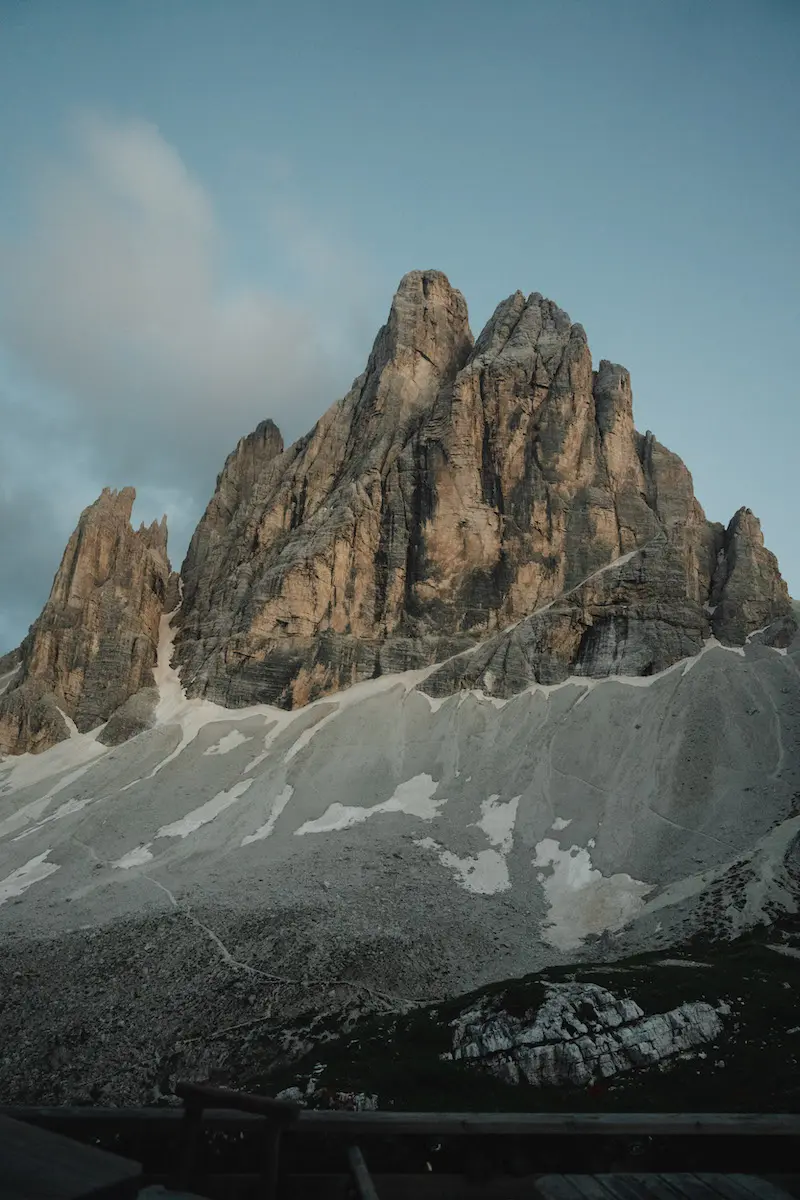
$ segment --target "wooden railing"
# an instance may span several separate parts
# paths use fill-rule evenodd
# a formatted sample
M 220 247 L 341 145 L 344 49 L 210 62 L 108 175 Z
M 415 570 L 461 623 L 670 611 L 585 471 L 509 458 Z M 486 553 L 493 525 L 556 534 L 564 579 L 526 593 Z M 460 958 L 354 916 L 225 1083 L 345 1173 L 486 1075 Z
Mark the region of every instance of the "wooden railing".
M 800 1113 L 527 1113 L 432 1113 L 424 1112 L 308 1110 L 300 1107 L 295 1131 L 304 1135 L 341 1135 L 346 1131 L 374 1135 L 456 1136 L 460 1135 L 635 1136 L 777 1136 L 800 1137 Z M 19 1106 L 0 1106 L 0 1114 L 62 1129 L 83 1126 L 145 1129 L 161 1125 L 178 1127 L 185 1118 L 184 1108 L 170 1107 Z M 260 1119 L 254 1110 L 234 1110 L 226 1101 L 225 1106 L 203 1106 L 202 1123 L 204 1128 L 223 1130 L 245 1128 Z M 227 1089 L 209 1089 L 216 1093 L 228 1094 Z M 242 1097 L 243 1093 L 231 1092 L 231 1096 Z
M 464 1196 L 463 1165 L 482 1149 L 490 1166 L 502 1157 L 496 1147 L 516 1142 L 526 1148 L 530 1168 L 492 1182 L 490 1170 L 470 1185 L 470 1194 L 482 1199 L 528 1195 L 531 1176 L 550 1169 L 555 1148 L 568 1144 L 562 1155 L 577 1171 L 581 1162 L 595 1161 L 602 1146 L 618 1158 L 634 1145 L 667 1147 L 651 1156 L 663 1164 L 652 1169 L 681 1169 L 709 1146 L 707 1169 L 740 1170 L 743 1155 L 749 1170 L 778 1173 L 800 1169 L 787 1164 L 800 1163 L 800 1114 L 478 1113 L 410 1113 L 387 1111 L 356 1112 L 307 1110 L 297 1105 L 223 1089 L 187 1084 L 176 1087 L 184 1108 L 105 1109 L 88 1107 L 5 1107 L 0 1112 L 124 1153 L 145 1163 L 145 1182 L 189 1186 L 210 1197 L 280 1196 L 300 1200 L 356 1196 L 363 1200 L 389 1200 L 411 1194 L 418 1200 Z M 210 1165 L 210 1145 L 219 1137 L 230 1147 L 250 1142 L 249 1168 L 243 1171 L 235 1149 L 225 1149 L 227 1167 L 219 1171 Z M 444 1169 L 423 1160 L 437 1144 L 449 1151 Z M 399 1148 L 387 1172 L 386 1145 Z
M 302 1111 L 301 1105 L 268 1097 L 221 1088 L 184 1082 L 178 1082 L 175 1091 L 184 1103 L 184 1126 L 186 1131 L 181 1185 L 188 1189 L 193 1186 L 199 1173 L 197 1160 L 202 1134 L 203 1113 L 213 1105 L 264 1119 L 264 1163 L 262 1175 L 262 1194 L 265 1200 L 273 1200 L 277 1196 L 281 1141 L 284 1130 L 297 1120 Z

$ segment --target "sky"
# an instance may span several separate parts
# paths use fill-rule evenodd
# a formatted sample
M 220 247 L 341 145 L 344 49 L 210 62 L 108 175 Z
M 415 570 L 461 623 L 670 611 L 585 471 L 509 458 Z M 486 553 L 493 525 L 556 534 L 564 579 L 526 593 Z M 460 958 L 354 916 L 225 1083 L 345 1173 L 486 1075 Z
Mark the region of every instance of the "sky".
M 709 519 L 726 522 L 742 504 L 756 511 L 794 597 L 800 596 L 800 555 L 795 478 L 800 422 L 796 352 L 800 322 L 800 4 L 793 0 L 507 0 L 497 7 L 471 0 L 291 0 L 0 0 L 0 653 L 18 643 L 45 602 L 65 544 L 81 512 L 106 487 L 136 486 L 136 521 L 168 515 L 171 558 L 178 565 L 228 452 L 265 417 L 276 419 L 287 443 L 304 433 L 361 371 L 401 276 L 412 268 L 440 268 L 465 295 L 476 334 L 498 302 L 516 290 L 544 292 L 585 327 L 594 358 L 621 362 L 631 370 L 636 424 L 682 455 Z

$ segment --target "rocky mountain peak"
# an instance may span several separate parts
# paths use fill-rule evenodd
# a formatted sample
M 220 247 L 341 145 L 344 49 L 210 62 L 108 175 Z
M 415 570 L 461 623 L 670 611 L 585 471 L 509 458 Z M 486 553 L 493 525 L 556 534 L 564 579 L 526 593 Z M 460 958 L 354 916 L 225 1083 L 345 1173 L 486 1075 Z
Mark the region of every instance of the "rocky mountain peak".
M 101 510 L 108 513 L 113 513 L 121 519 L 130 521 L 133 507 L 136 497 L 136 488 L 129 486 L 118 490 L 106 485 L 102 490 L 100 495 L 84 513 L 84 517 L 89 510 Z
M 413 271 L 404 276 L 392 301 L 388 320 L 376 337 L 364 374 L 357 379 L 341 406 L 337 433 L 346 437 L 344 451 L 349 467 L 357 440 L 363 454 L 371 449 L 380 458 L 390 452 L 391 443 L 404 436 L 409 424 L 430 407 L 440 388 L 450 382 L 464 365 L 473 347 L 466 303 L 461 293 L 452 288 L 446 276 L 438 271 Z
M 466 348 L 471 348 L 473 339 L 469 327 L 467 305 L 461 293 L 452 287 L 445 274 L 434 270 L 408 272 L 401 280 L 392 302 L 388 320 L 376 341 L 385 351 L 385 361 L 406 349 L 418 353 L 430 362 L 440 373 L 445 374 L 451 370 L 454 359 L 460 358 Z
M 142 521 L 137 533 L 153 551 L 166 555 L 168 540 L 167 517 L 165 513 L 159 521 L 154 520 L 148 527 Z
M 760 522 L 749 508 L 741 507 L 733 516 L 724 534 L 713 577 L 710 600 L 715 634 L 723 641 L 740 644 L 753 632 L 762 630 L 779 620 L 783 633 L 780 644 L 785 644 L 789 626 L 795 626 L 787 586 L 781 577 L 775 556 L 765 547 Z
M 160 620 L 170 568 L 167 552 L 167 518 L 134 532 L 130 519 L 136 492 L 129 486 L 117 492 L 105 487 L 96 501 L 84 510 L 65 550 L 46 605 L 19 650 L 20 670 L 0 699 L 0 753 L 44 749 L 68 734 L 62 712 L 83 732 L 95 727 L 107 718 L 133 694 L 152 684 L 152 668 L 155 664 Z
M 502 357 L 508 362 L 531 359 L 538 355 L 545 362 L 558 354 L 563 343 L 571 338 L 585 345 L 586 339 L 582 326 L 572 324 L 567 313 L 537 291 L 526 297 L 520 290 L 499 304 L 476 341 L 473 357 L 474 362 L 482 364 Z
M 594 372 L 584 329 L 542 294 L 516 292 L 499 305 L 473 346 L 464 299 L 439 272 L 417 271 L 404 276 L 363 373 L 304 439 L 268 464 L 212 551 L 188 557 L 176 657 L 189 692 L 234 705 L 264 700 L 292 707 L 363 678 L 448 660 L 432 678 L 438 689 L 469 685 L 511 691 L 537 678 L 550 683 L 571 673 L 652 672 L 700 649 L 706 637 L 735 631 L 729 621 L 712 627 L 710 596 L 720 553 L 728 562 L 733 535 L 706 520 L 684 463 L 649 435 L 636 434 L 628 370 L 605 359 Z M 764 579 L 755 571 L 756 550 L 742 551 L 737 578 L 761 598 L 751 610 L 777 618 L 786 612 L 785 590 L 775 565 L 763 560 Z M 473 668 L 486 657 L 475 645 L 488 637 L 492 667 L 475 682 Z M 509 656 L 509 639 L 519 642 L 526 630 L 534 641 Z M 611 571 L 612 564 L 633 555 L 630 565 Z

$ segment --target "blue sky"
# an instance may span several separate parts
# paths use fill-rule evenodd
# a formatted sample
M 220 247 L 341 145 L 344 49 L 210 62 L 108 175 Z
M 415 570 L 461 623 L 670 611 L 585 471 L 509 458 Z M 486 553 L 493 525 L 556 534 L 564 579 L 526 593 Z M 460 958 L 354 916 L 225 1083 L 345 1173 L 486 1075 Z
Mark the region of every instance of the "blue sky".
M 800 426 L 797 379 L 800 156 L 800 7 L 795 0 L 511 0 L 495 7 L 466 0 L 375 2 L 209 0 L 0 0 L 0 421 L 0 651 L 16 642 L 39 611 L 76 516 L 104 485 L 138 487 L 137 518 L 170 515 L 172 556 L 179 561 L 228 450 L 264 416 L 274 416 L 288 441 L 304 432 L 360 371 L 400 276 L 412 267 L 438 267 L 465 293 L 476 333 L 500 299 L 517 289 L 545 292 L 585 326 L 594 357 L 623 362 L 632 372 L 636 422 L 685 458 L 708 517 L 725 522 L 742 503 L 756 511 L 794 595 L 800 595 L 800 555 L 793 474 Z

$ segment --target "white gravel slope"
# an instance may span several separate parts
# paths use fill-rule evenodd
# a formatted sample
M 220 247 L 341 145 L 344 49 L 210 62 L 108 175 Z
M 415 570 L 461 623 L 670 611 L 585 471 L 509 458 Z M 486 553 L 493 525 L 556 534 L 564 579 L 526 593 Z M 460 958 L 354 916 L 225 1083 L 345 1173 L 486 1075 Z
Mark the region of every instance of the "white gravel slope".
M 587 934 L 653 932 L 687 917 L 733 868 L 757 871 L 762 886 L 750 886 L 743 922 L 760 918 L 766 904 L 783 895 L 780 864 L 792 840 L 800 793 L 800 642 L 783 653 L 754 644 L 735 652 L 716 646 L 652 679 L 576 681 L 552 688 L 535 688 L 504 703 L 470 692 L 433 702 L 413 687 L 425 672 L 375 680 L 291 714 L 266 707 L 235 712 L 184 697 L 170 664 L 171 634 L 165 619 L 157 680 L 161 693 L 157 727 L 113 750 L 80 733 L 43 755 L 0 761 L 0 932 L 38 936 L 97 926 L 185 902 L 209 910 L 304 909 L 316 911 L 320 938 L 328 925 L 392 929 L 407 936 L 450 917 L 476 932 L 475 981 L 521 972 L 576 951 Z M 485 945 L 496 946 L 499 929 L 505 947 L 487 961 Z

